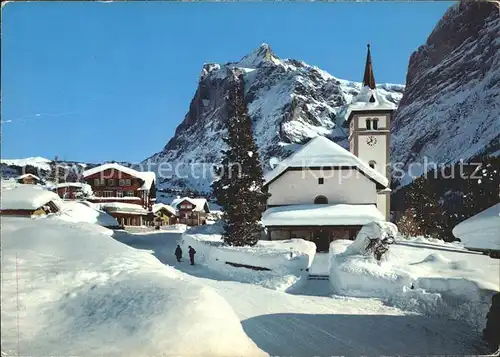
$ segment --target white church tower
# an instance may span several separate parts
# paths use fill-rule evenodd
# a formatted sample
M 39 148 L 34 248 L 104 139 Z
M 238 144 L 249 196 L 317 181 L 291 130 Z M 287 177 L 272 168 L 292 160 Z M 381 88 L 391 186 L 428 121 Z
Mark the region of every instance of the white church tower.
M 363 86 L 360 92 L 353 100 L 347 111 L 346 116 L 349 127 L 349 141 L 350 151 L 371 167 L 388 178 L 390 183 L 390 127 L 392 115 L 395 109 L 395 105 L 377 92 L 373 71 L 370 49 L 370 45 L 368 45 L 365 69 L 363 80 Z M 387 221 L 389 219 L 390 205 L 390 189 L 387 189 L 378 191 L 377 200 L 377 207 L 384 215 Z

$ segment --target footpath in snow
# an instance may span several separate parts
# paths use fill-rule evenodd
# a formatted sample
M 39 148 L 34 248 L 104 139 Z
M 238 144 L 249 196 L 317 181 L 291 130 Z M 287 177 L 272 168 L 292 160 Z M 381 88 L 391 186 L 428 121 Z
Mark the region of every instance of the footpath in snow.
M 161 261 L 190 276 L 190 278 L 209 286 L 228 301 L 239 318 L 247 335 L 263 350 L 272 355 L 305 356 L 329 356 L 333 355 L 356 356 L 365 355 L 369 356 L 392 355 L 476 354 L 484 352 L 484 346 L 478 333 L 465 323 L 443 317 L 434 317 L 410 312 L 386 305 L 380 299 L 345 297 L 327 295 L 330 290 L 329 281 L 300 281 L 287 293 L 279 291 L 280 284 L 268 282 L 259 284 L 259 279 L 268 279 L 262 272 L 250 272 L 242 268 L 231 268 L 231 275 L 226 271 L 216 270 L 204 265 L 189 266 L 186 257 L 182 263 L 177 263 L 173 254 L 176 245 L 182 238 L 182 233 L 166 232 L 145 234 L 120 233 L 115 238 L 133 247 L 149 251 Z M 253 279 L 249 278 L 250 273 L 255 275 Z

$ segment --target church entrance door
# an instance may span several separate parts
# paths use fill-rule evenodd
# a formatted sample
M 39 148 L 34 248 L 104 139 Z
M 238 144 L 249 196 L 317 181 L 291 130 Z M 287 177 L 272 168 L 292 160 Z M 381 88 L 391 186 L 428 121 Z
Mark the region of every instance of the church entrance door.
M 329 236 L 329 232 L 325 230 L 314 231 L 313 241 L 316 245 L 317 249 L 317 252 L 328 252 L 329 250 L 329 242 L 330 244 Z

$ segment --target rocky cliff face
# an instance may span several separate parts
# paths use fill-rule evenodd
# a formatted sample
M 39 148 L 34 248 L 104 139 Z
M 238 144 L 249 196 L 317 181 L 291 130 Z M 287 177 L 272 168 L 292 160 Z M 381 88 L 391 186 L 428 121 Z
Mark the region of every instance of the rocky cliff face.
M 208 192 L 211 178 L 208 172 L 212 164 L 220 162 L 221 152 L 226 147 L 221 138 L 225 135 L 224 122 L 227 118 L 225 103 L 225 94 L 230 82 L 230 74 L 237 68 L 245 73 L 246 100 L 250 117 L 253 121 L 254 134 L 259 148 L 265 171 L 270 169 L 269 162 L 270 157 L 284 158 L 296 150 L 299 146 L 310 138 L 319 135 L 326 136 L 347 148 L 348 129 L 343 126 L 344 118 L 342 112 L 361 88 L 361 83 L 339 79 L 318 68 L 297 60 L 278 58 L 267 44 L 263 44 L 251 53 L 237 62 L 224 64 L 205 64 L 202 69 L 199 84 L 186 116 L 177 128 L 174 136 L 161 152 L 155 154 L 145 161 L 156 163 L 168 163 L 172 169 L 163 182 L 163 187 L 176 188 L 186 187 L 204 192 Z M 398 104 L 405 86 L 392 84 L 383 84 L 378 86 L 380 93 L 391 102 Z
M 439 22 L 424 44 L 411 56 L 406 81 L 406 90 L 393 119 L 391 157 L 392 162 L 402 162 L 407 172 L 411 167 L 411 163 L 423 163 L 425 158 L 439 164 L 455 163 L 461 159 L 466 160 L 484 150 L 499 155 L 498 141 L 500 140 L 500 8 L 498 2 L 464 1 L 451 7 Z M 413 174 L 419 174 L 418 165 L 413 165 Z M 402 183 L 407 183 L 410 177 L 405 177 Z

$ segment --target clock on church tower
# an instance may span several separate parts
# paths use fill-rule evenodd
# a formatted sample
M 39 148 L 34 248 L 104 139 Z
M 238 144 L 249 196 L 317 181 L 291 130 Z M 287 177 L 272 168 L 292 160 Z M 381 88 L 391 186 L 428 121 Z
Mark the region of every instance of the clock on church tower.
M 395 108 L 394 104 L 386 99 L 384 96 L 377 92 L 374 76 L 369 44 L 368 46 L 365 69 L 363 80 L 363 86 L 361 90 L 353 100 L 347 111 L 347 120 L 350 130 L 349 141 L 350 151 L 377 171 L 387 177 L 389 176 L 389 165 L 390 130 L 391 118 Z
M 360 91 L 354 98 L 347 110 L 346 116 L 346 120 L 349 127 L 349 141 L 350 151 L 365 163 L 384 176 L 390 181 L 390 128 L 392 115 L 396 106 L 377 91 L 373 71 L 370 49 L 370 45 L 368 45 L 366 61 L 362 87 Z M 387 221 L 389 219 L 390 197 L 390 189 L 378 189 L 376 206 L 385 216 Z

